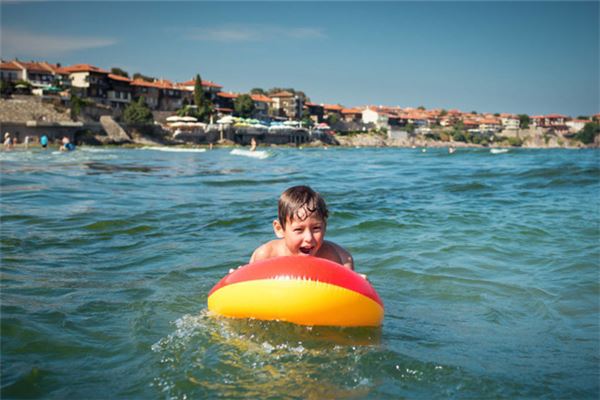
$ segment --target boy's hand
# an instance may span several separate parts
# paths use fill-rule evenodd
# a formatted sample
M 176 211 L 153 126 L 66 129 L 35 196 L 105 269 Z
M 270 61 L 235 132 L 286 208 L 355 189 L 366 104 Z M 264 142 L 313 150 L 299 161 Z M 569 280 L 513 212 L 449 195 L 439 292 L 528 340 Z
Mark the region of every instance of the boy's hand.
M 359 275 L 364 279 L 368 281 L 367 275 L 365 274 L 358 273 L 358 275 Z

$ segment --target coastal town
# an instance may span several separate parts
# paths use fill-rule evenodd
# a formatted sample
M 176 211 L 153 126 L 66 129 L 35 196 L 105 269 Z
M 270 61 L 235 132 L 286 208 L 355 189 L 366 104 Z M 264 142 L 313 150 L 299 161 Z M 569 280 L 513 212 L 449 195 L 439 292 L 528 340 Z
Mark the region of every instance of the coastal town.
M 235 93 L 224 90 L 224 85 L 200 78 L 199 74 L 184 82 L 174 82 L 167 79 L 150 77 L 137 73 L 130 77 L 129 73 L 118 68 L 105 69 L 89 64 L 63 66 L 42 61 L 2 60 L 0 64 L 0 121 L 2 132 L 10 133 L 17 143 L 31 140 L 35 143 L 44 134 L 55 142 L 64 136 L 79 144 L 166 144 L 177 145 L 250 144 L 253 140 L 266 145 L 440 146 L 450 147 L 465 146 L 572 147 L 599 146 L 600 113 L 590 116 L 570 116 L 559 114 L 535 115 L 435 109 L 386 105 L 347 105 L 318 103 L 302 91 L 291 88 L 253 89 L 248 93 Z

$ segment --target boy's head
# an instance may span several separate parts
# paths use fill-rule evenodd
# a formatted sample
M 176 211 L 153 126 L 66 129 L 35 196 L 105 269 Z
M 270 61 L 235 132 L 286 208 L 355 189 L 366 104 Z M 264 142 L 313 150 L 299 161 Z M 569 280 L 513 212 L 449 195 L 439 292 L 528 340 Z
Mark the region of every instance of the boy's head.
M 326 204 L 322 197 L 308 186 L 294 186 L 284 191 L 280 197 L 278 204 L 278 220 L 284 229 L 288 222 L 297 219 L 302 221 L 314 214 L 319 217 L 325 224 L 328 216 L 328 212 Z
M 278 207 L 278 219 L 273 222 L 274 231 L 279 238 L 284 240 L 288 252 L 292 255 L 316 255 L 320 248 L 323 242 L 325 234 L 328 211 L 325 202 L 319 194 L 307 186 L 295 186 L 286 190 L 280 197 Z

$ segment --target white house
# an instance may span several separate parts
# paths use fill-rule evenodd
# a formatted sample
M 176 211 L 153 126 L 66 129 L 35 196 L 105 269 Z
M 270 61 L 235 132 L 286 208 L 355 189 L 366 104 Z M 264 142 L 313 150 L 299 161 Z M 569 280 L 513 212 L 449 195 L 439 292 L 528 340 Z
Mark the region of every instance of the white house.
M 363 110 L 362 115 L 362 123 L 371 123 L 375 124 L 379 128 L 388 128 L 388 122 L 389 118 L 387 113 L 380 112 L 368 107 Z

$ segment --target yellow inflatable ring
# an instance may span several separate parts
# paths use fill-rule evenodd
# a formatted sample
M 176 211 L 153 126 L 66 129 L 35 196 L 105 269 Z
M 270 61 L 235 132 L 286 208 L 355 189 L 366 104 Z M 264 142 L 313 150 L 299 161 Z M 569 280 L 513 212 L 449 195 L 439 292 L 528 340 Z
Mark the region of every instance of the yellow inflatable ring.
M 308 256 L 285 256 L 261 261 L 243 266 L 224 277 L 213 287 L 208 296 L 208 308 L 212 313 L 228 317 L 286 321 L 300 325 L 353 327 L 358 326 L 379 326 L 383 322 L 384 306 L 376 291 L 368 281 L 353 271 L 329 260 Z

